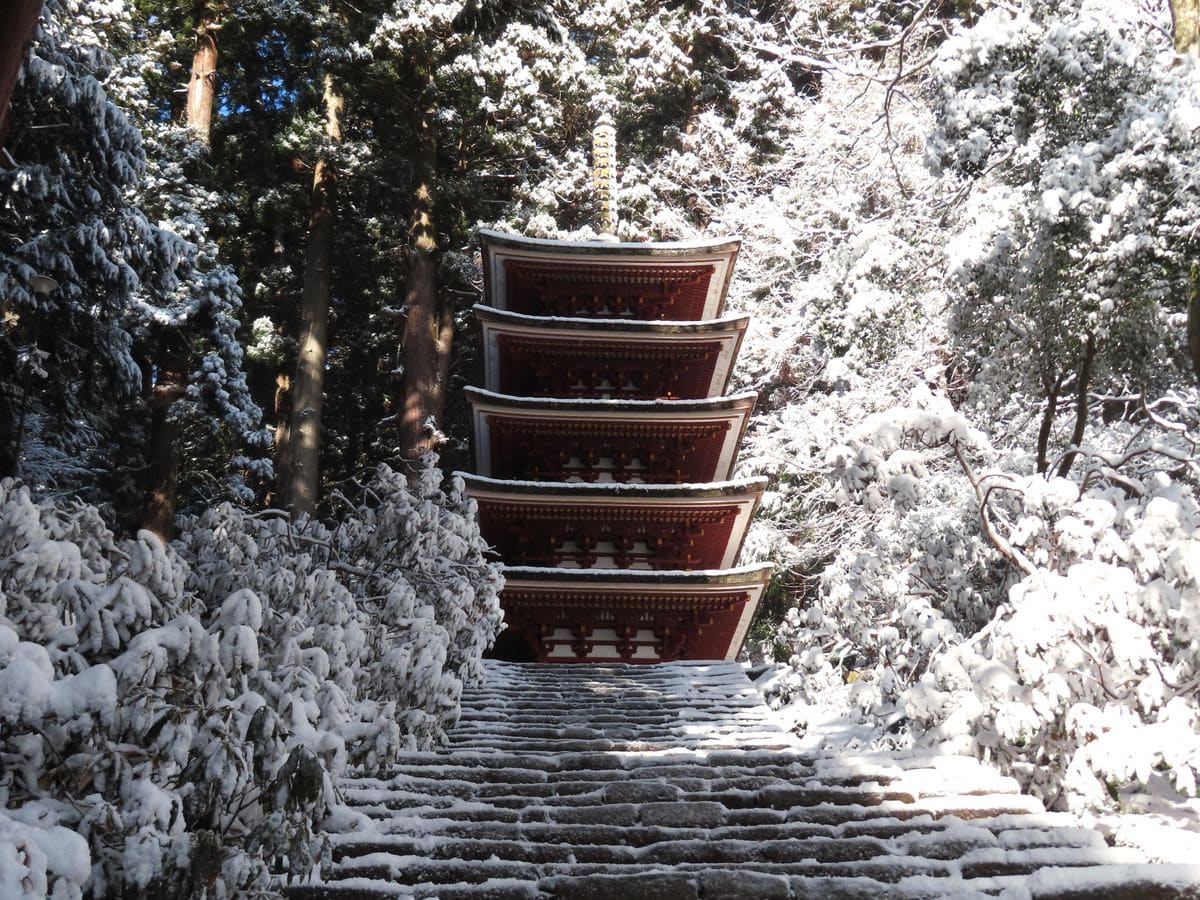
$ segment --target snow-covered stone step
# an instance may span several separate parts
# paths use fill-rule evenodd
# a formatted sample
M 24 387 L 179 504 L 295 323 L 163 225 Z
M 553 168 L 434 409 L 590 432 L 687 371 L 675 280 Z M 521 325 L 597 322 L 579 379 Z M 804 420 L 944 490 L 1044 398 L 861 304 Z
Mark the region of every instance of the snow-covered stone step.
M 410 755 L 382 777 L 345 779 L 340 785 L 355 830 L 329 836 L 334 861 L 322 872 L 323 883 L 289 888 L 295 900 L 401 897 L 512 900 L 686 900 L 801 900 L 1012 896 L 1061 900 L 1200 900 L 1154 870 L 1138 868 L 1133 854 L 1114 850 L 1068 815 L 1046 813 L 1037 801 L 1019 794 L 1016 783 L 973 760 L 932 754 L 809 753 L 774 722 L 738 666 L 727 663 L 655 666 L 521 666 L 487 663 L 490 684 L 465 696 L 463 717 L 443 751 Z M 1070 886 L 1087 883 L 1100 893 L 1079 893 Z
M 759 746 L 775 749 L 786 749 L 791 743 L 768 732 L 757 735 L 739 735 L 733 738 L 694 736 L 681 736 L 675 739 L 664 739 L 660 741 L 620 740 L 582 740 L 560 739 L 540 742 L 541 746 L 565 752 L 592 751 L 633 752 L 645 752 L 679 745 L 713 749 L 735 749 L 753 742 Z M 492 738 L 484 737 L 462 739 L 458 745 L 466 748 L 523 750 L 529 747 L 529 741 L 499 737 Z
M 933 770 L 876 769 L 861 771 L 840 767 L 822 768 L 799 762 L 786 766 L 723 765 L 707 767 L 695 762 L 654 765 L 644 758 L 639 766 L 626 768 L 619 754 L 575 754 L 565 765 L 558 765 L 554 756 L 500 755 L 502 762 L 486 765 L 477 756 L 437 763 L 429 760 L 396 768 L 389 779 L 359 779 L 344 783 L 348 796 L 354 800 L 362 791 L 399 791 L 408 796 L 425 786 L 431 796 L 443 793 L 478 793 L 472 785 L 486 784 L 490 789 L 506 784 L 556 784 L 560 794 L 575 794 L 588 785 L 607 790 L 607 797 L 641 791 L 637 784 L 674 786 L 673 794 L 767 791 L 765 806 L 778 806 L 780 797 L 790 792 L 809 792 L 822 788 L 845 796 L 852 788 L 865 786 L 874 792 L 884 789 L 915 798 L 955 794 L 1016 793 L 1016 783 L 985 768 L 975 772 L 973 778 L 948 780 Z M 764 798 L 755 796 L 750 799 L 756 803 Z M 626 782 L 630 787 L 611 787 Z
M 349 785 L 345 792 L 346 801 L 352 805 L 362 802 L 402 809 L 409 805 L 414 796 L 434 797 L 446 796 L 490 802 L 500 798 L 519 798 L 528 803 L 534 798 L 550 798 L 551 802 L 565 800 L 562 805 L 579 806 L 581 797 L 599 804 L 640 802 L 717 803 L 727 810 L 748 809 L 780 810 L 827 805 L 879 805 L 894 801 L 912 806 L 919 798 L 911 793 L 868 781 L 856 784 L 830 785 L 821 783 L 795 784 L 773 779 L 756 779 L 754 784 L 713 788 L 690 779 L 681 783 L 668 780 L 640 781 L 548 781 L 542 772 L 534 770 L 496 772 L 493 780 L 486 779 L 486 773 L 472 770 L 473 780 L 398 777 L 389 788 L 358 789 Z M 625 790 L 610 790 L 613 784 L 625 784 Z M 956 795 L 946 794 L 936 799 L 942 800 Z M 604 777 L 624 773 L 604 772 Z
M 835 781 L 894 780 L 905 775 L 905 771 L 897 767 L 872 766 L 854 767 L 826 765 L 820 757 L 789 751 L 765 751 L 745 750 L 732 753 L 693 751 L 645 754 L 579 753 L 561 753 L 469 751 L 451 748 L 441 752 L 407 754 L 403 764 L 392 768 L 395 773 L 414 773 L 452 769 L 471 770 L 535 769 L 545 771 L 548 777 L 573 778 L 582 772 L 615 771 L 648 778 L 693 776 L 711 778 L 725 778 L 746 775 L 761 775 L 785 778 L 813 778 L 819 772 L 823 778 Z M 358 777 L 352 783 L 383 786 L 388 780 Z
M 1024 861 L 1036 860 L 1035 850 L 1046 851 L 1040 865 L 1068 854 L 1072 860 L 1086 860 L 1091 864 L 1129 861 L 1129 854 L 1116 854 L 1089 834 L 1078 835 L 1074 841 L 1063 841 L 1046 830 L 1026 835 L 1018 847 L 1006 846 L 998 835 L 985 829 L 948 829 L 937 832 L 912 832 L 892 836 L 808 834 L 781 830 L 773 837 L 762 837 L 748 831 L 724 829 L 711 831 L 698 830 L 689 838 L 666 839 L 645 844 L 579 844 L 448 837 L 436 838 L 381 834 L 356 841 L 341 839 L 334 844 L 334 859 L 338 861 L 379 853 L 403 856 L 425 855 L 432 859 L 481 860 L 494 859 L 520 862 L 625 865 L 642 864 L 725 863 L 846 862 L 893 855 L 943 861 L 955 861 L 977 867 L 1010 862 L 1016 853 Z
M 679 736 L 711 734 L 711 728 L 748 728 L 778 736 L 778 729 L 766 727 L 772 723 L 759 719 L 745 720 L 721 718 L 710 720 L 650 726 L 624 725 L 613 725 L 598 727 L 580 724 L 573 724 L 557 727 L 517 723 L 498 725 L 461 725 L 455 728 L 452 738 L 459 744 L 474 737 L 515 739 L 530 742 L 565 739 L 574 740 L 590 740 L 655 742 L 668 741 Z
M 505 714 L 504 709 L 494 708 L 478 715 L 463 715 L 455 730 L 470 728 L 525 727 L 585 727 L 596 728 L 625 727 L 652 728 L 672 727 L 687 722 L 729 721 L 734 722 L 774 723 L 763 709 L 731 710 L 726 707 L 668 709 L 660 706 L 653 709 L 629 710 L 623 713 L 613 710 L 598 711 L 593 715 L 573 714 L 569 716 L 556 716 L 550 711 L 538 712 L 523 710 Z
M 531 701 L 544 702 L 549 698 L 575 697 L 604 705 L 618 701 L 652 703 L 656 702 L 679 703 L 685 700 L 697 702 L 722 702 L 736 704 L 754 700 L 754 688 L 730 679 L 705 684 L 675 681 L 654 685 L 597 686 L 581 683 L 572 684 L 568 679 L 547 681 L 543 684 L 530 683 L 518 686 L 490 686 L 479 689 L 464 688 L 463 699 L 471 701 L 484 697 L 505 699 L 512 703 L 524 696 Z
M 970 822 L 994 820 L 1011 812 L 1000 808 L 989 815 L 969 806 L 939 815 L 922 805 L 888 804 L 875 808 L 859 806 L 826 806 L 778 811 L 773 822 L 733 813 L 715 803 L 700 801 L 692 803 L 619 804 L 597 807 L 513 807 L 484 813 L 483 804 L 440 811 L 418 807 L 398 811 L 409 823 L 396 827 L 394 834 L 414 833 L 479 840 L 589 844 L 617 843 L 634 847 L 669 840 L 692 840 L 706 835 L 753 840 L 791 839 L 802 834 L 901 834 L 905 829 L 895 823 L 918 821 L 906 830 L 928 829 L 926 822 L 941 819 Z M 1060 839 L 1073 846 L 1079 842 L 1073 831 Z M 1035 830 L 1026 831 L 1020 839 L 1034 841 Z M 348 834 L 337 839 L 355 841 L 364 835 Z M 387 809 L 374 809 L 379 817 L 387 818 Z M 387 833 L 393 829 L 382 826 L 375 833 Z M 1044 832 L 1058 840 L 1053 829 Z M 1047 839 L 1043 834 L 1036 839 L 1043 844 Z
M 915 843 L 927 835 L 944 846 L 951 846 L 964 836 L 977 843 L 1014 848 L 1029 846 L 1102 846 L 1104 841 L 1098 833 L 1078 826 L 1072 818 L 1046 815 L 1008 815 L 966 821 L 950 815 L 936 819 L 927 815 L 904 819 L 886 816 L 846 821 L 837 824 L 776 820 L 764 823 L 759 817 L 733 813 L 726 816 L 724 825 L 709 828 L 663 827 L 630 832 L 627 826 L 612 826 L 626 831 L 604 830 L 605 822 L 580 823 L 574 829 L 542 830 L 542 835 L 563 840 L 573 836 L 583 845 L 615 839 L 623 843 L 669 840 L 691 840 L 696 838 L 751 840 L 788 840 L 815 837 L 871 837 Z M 547 823 L 551 819 L 539 817 L 539 809 L 498 809 L 481 804 L 461 804 L 449 809 L 411 807 L 401 817 L 386 809 L 387 817 L 370 832 L 330 835 L 333 845 L 353 843 L 386 834 L 400 841 L 417 833 L 440 840 L 520 840 L 521 830 L 502 830 L 491 826 L 506 823 Z M 618 807 L 608 814 L 619 822 L 624 812 Z M 474 830 L 460 826 L 471 821 L 483 826 Z M 538 833 L 526 830 L 533 837 Z
M 732 685 L 718 685 L 718 690 L 696 690 L 688 687 L 666 686 L 650 689 L 645 688 L 598 691 L 582 686 L 566 686 L 556 683 L 540 687 L 526 686 L 520 689 L 506 689 L 464 690 L 463 701 L 473 704 L 484 698 L 511 705 L 519 703 L 522 697 L 529 702 L 540 704 L 569 697 L 598 708 L 609 707 L 621 703 L 651 707 L 656 704 L 675 706 L 685 703 L 706 704 L 725 704 L 741 708 L 754 702 L 754 688 L 746 689 Z
M 521 849 L 527 860 L 484 858 L 436 858 L 424 852 L 412 856 L 376 851 L 335 862 L 328 876 L 331 882 L 341 877 L 378 879 L 398 883 L 475 883 L 500 879 L 535 881 L 560 875 L 654 874 L 669 868 L 678 874 L 693 873 L 715 868 L 781 876 L 863 877 L 887 884 L 916 876 L 949 879 L 987 878 L 1033 874 L 1047 868 L 1076 869 L 1091 866 L 1129 864 L 1133 856 L 1108 849 L 1052 847 L 1013 851 L 990 848 L 971 849 L 958 859 L 936 859 L 847 842 L 829 841 L 822 847 L 808 847 L 812 852 L 792 860 L 790 841 L 768 846 L 764 854 L 754 858 L 747 849 L 744 859 L 721 857 L 737 855 L 722 845 L 711 847 L 703 839 L 675 845 L 645 848 L 627 863 L 618 858 L 622 851 L 619 847 L 597 848 L 612 857 L 593 863 L 580 860 L 563 848 L 551 846 Z
M 539 712 L 526 710 L 505 717 L 495 708 L 485 717 L 464 716 L 452 734 L 464 729 L 525 729 L 573 727 L 604 729 L 614 727 L 667 728 L 690 724 L 717 722 L 775 723 L 769 712 L 760 707 L 741 710 L 723 705 L 700 708 L 690 706 L 675 710 L 658 706 L 653 709 L 629 710 L 626 715 L 620 715 L 615 711 L 606 710 L 595 718 L 577 713 L 566 719 L 555 716 L 551 711 Z

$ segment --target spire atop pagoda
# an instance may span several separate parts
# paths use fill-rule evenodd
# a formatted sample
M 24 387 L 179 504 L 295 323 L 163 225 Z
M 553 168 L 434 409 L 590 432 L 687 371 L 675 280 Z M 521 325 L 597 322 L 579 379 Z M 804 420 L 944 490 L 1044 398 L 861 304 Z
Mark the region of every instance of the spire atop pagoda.
M 617 190 L 616 161 L 616 131 L 610 110 L 613 105 L 612 99 L 605 93 L 600 99 L 601 113 L 593 130 L 593 185 L 596 192 L 597 210 L 595 226 L 601 240 L 616 241 L 617 219 L 616 194 Z

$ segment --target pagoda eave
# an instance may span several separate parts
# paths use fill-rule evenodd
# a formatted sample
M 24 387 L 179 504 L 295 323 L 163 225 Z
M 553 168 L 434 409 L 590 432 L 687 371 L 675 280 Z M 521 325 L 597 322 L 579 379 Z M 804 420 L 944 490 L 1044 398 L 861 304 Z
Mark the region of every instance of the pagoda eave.
M 651 483 L 690 483 L 727 480 L 756 399 L 754 392 L 707 400 L 615 401 L 515 397 L 469 388 L 464 391 L 470 404 L 476 469 L 480 474 L 495 478 L 524 477 L 529 480 L 588 481 L 623 481 Z
M 482 248 L 486 294 L 491 305 L 518 312 L 548 315 L 692 320 L 713 319 L 720 316 L 740 243 L 737 238 L 664 243 L 585 242 L 536 239 L 482 229 L 479 233 Z
M 753 614 L 771 576 L 771 566 L 754 566 L 730 570 L 695 572 L 670 572 L 580 571 L 518 567 L 505 567 L 506 585 L 500 597 L 513 638 L 526 640 L 539 662 L 574 662 L 584 659 L 651 663 L 677 659 L 735 659 L 742 646 Z
M 472 496 L 477 491 L 500 495 L 534 493 L 540 496 L 587 496 L 642 497 L 660 495 L 667 497 L 700 497 L 711 498 L 735 496 L 745 493 L 761 494 L 770 481 L 765 475 L 730 480 L 694 483 L 666 484 L 559 482 L 493 478 L 473 473 L 454 471 L 451 476 L 462 478 Z
M 748 317 L 733 317 L 707 322 L 645 322 L 636 320 L 548 318 L 529 316 L 477 305 L 474 312 L 481 331 L 486 388 L 507 394 L 556 396 L 561 398 L 698 399 L 719 396 L 725 392 L 749 321 Z
M 623 318 L 589 318 L 544 316 L 521 313 L 477 302 L 472 308 L 477 318 L 486 318 L 518 325 L 528 325 L 551 328 L 568 332 L 602 333 L 607 331 L 654 336 L 683 334 L 690 335 L 722 332 L 732 329 L 743 329 L 750 319 L 749 315 L 729 315 L 702 321 L 638 320 Z
M 660 485 L 580 484 L 577 490 L 561 490 L 562 485 L 524 481 L 519 488 L 515 484 L 463 475 L 467 494 L 476 501 L 482 535 L 509 564 L 520 565 L 647 570 L 732 568 L 735 564 L 766 482 L 766 478 L 724 483 L 724 489 L 703 485 L 672 486 L 664 491 Z

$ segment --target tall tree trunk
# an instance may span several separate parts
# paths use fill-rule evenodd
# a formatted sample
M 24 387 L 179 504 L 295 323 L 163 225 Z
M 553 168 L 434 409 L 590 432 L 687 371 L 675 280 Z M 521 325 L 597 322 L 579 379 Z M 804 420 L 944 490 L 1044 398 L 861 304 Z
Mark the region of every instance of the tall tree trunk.
M 170 539 L 177 507 L 180 460 L 180 424 L 170 416 L 172 403 L 183 396 L 190 366 L 187 344 L 169 338 L 162 341 L 153 363 L 157 375 L 149 397 L 151 417 L 147 450 L 146 486 L 140 516 L 140 526 L 153 532 L 165 541 Z M 196 3 L 197 37 L 187 97 L 186 120 L 188 125 L 204 143 L 208 144 L 215 96 L 215 84 L 218 50 L 213 34 L 219 27 L 213 6 L 204 0 Z
M 1046 396 L 1046 405 L 1039 430 L 1037 445 L 1037 470 L 1040 474 L 1049 468 L 1048 456 L 1049 442 L 1057 410 L 1057 402 L 1064 376 L 1059 376 L 1052 381 L 1047 379 L 1044 385 Z
M 1194 261 L 1191 268 L 1187 317 L 1188 339 L 1188 350 L 1196 377 L 1200 380 L 1200 264 Z
M 201 0 L 196 6 L 196 39 L 191 72 L 187 93 L 186 122 L 200 140 L 207 145 L 210 141 L 211 125 L 216 92 L 216 77 L 219 55 L 215 34 L 220 27 L 215 11 L 210 4 Z
M 291 394 L 292 378 L 290 374 L 282 372 L 276 374 L 273 408 L 275 426 L 274 433 L 276 488 L 272 495 L 267 498 L 268 505 L 282 505 L 278 500 L 282 486 L 291 483 L 291 422 L 292 398 Z
M 179 421 L 170 415 L 171 406 L 184 395 L 187 381 L 186 350 L 181 347 L 162 347 L 157 356 L 156 373 L 149 390 L 151 420 L 147 457 L 148 461 L 146 487 L 140 519 L 140 527 L 153 532 L 165 542 L 171 539 L 176 510 L 179 470 L 180 466 L 178 441 L 181 429 Z
M 24 58 L 25 48 L 32 35 L 43 6 L 43 0 L 5 0 L 0 6 L 0 148 L 4 143 L 9 122 L 9 105 Z
M 1175 50 L 1179 53 L 1200 59 L 1200 0 L 1170 0 Z M 1188 344 L 1189 354 L 1195 375 L 1200 380 L 1200 288 L 1198 284 L 1197 265 L 1193 263 L 1191 274 L 1187 312 Z
M 415 126 L 416 137 L 413 160 L 414 185 L 410 221 L 410 243 L 405 297 L 406 319 L 401 357 L 403 370 L 402 393 L 400 400 L 400 450 L 405 457 L 414 458 L 436 446 L 436 424 L 442 417 L 444 398 L 444 380 L 453 334 L 453 318 L 450 309 L 439 308 L 436 263 L 437 246 L 433 212 L 433 194 L 436 175 L 437 144 L 432 104 L 418 103 Z
M 267 505 L 282 505 L 279 498 L 283 486 L 289 484 L 291 479 L 291 425 L 293 368 L 285 365 L 285 361 L 280 360 L 275 373 L 275 389 L 273 403 L 275 487 L 266 498 Z M 280 215 L 271 215 L 272 225 L 275 237 L 272 254 L 273 264 L 283 266 L 287 264 L 287 252 L 285 244 L 285 231 Z
M 290 506 L 295 514 L 313 513 L 319 496 L 320 475 L 319 466 L 320 438 L 335 219 L 336 172 L 328 157 L 317 162 L 312 187 L 310 221 L 302 301 L 300 342 L 296 373 L 293 385 L 290 436 L 290 471 L 288 480 L 279 484 L 282 505 Z M 330 74 L 324 77 L 325 129 L 327 138 L 334 146 L 341 142 L 344 99 Z
M 1089 407 L 1088 400 L 1093 362 L 1096 354 L 1095 336 L 1089 333 L 1077 377 L 1076 402 L 1076 414 L 1071 443 L 1073 448 L 1081 447 L 1085 434 Z M 1061 478 L 1065 478 L 1069 472 L 1075 458 L 1078 454 L 1075 449 L 1071 449 L 1063 456 L 1056 473 Z
M 1175 50 L 1183 55 L 1200 56 L 1200 0 L 1170 0 Z

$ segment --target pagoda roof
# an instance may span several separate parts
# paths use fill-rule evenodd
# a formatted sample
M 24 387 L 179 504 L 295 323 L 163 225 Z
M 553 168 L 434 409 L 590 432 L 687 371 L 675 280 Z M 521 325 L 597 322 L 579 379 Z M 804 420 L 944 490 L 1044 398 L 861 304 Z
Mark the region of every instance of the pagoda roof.
M 680 322 L 528 316 L 478 304 L 474 310 L 481 329 L 486 387 L 511 394 L 640 399 L 669 398 L 702 398 L 719 396 L 726 390 L 749 319 L 744 315 L 699 322 Z
M 693 588 L 700 587 L 741 586 L 753 584 L 765 585 L 773 574 L 774 565 L 770 563 L 757 563 L 730 568 L 718 568 L 707 570 L 660 570 L 656 571 L 605 569 L 569 569 L 554 567 L 516 566 L 504 565 L 503 572 L 506 583 L 528 582 L 588 585 L 618 591 L 628 591 L 631 586 L 670 592 L 682 586 Z
M 748 492 L 762 491 L 770 480 L 765 476 L 711 482 L 656 484 L 608 482 L 549 482 L 545 481 L 493 478 L 456 470 L 452 475 L 463 479 L 474 497 L 475 491 L 502 494 L 578 497 L 651 498 L 660 496 L 667 499 L 687 497 L 716 498 L 735 496 Z
M 538 644 L 539 660 L 567 662 L 602 659 L 653 662 L 682 658 L 701 659 L 734 659 L 739 652 L 760 599 L 774 570 L 770 564 L 709 571 L 663 571 L 581 570 L 512 566 L 504 568 L 505 584 L 500 599 L 510 626 Z
M 547 240 L 483 229 L 479 231 L 482 251 L 486 296 L 493 307 L 534 315 L 605 317 L 651 320 L 666 319 L 697 321 L 720 316 L 741 240 L 735 237 L 673 242 L 624 242 Z
M 721 398 L 697 400 L 616 400 L 513 397 L 475 388 L 464 389 L 471 408 L 476 468 L 480 474 L 495 478 L 521 478 L 538 481 L 614 481 L 683 484 L 728 479 L 757 395 L 751 392 Z
M 672 569 L 690 570 L 728 568 L 735 564 L 767 480 L 765 477 L 713 484 L 663 485 L 518 482 L 494 480 L 458 473 L 464 479 L 467 493 L 477 501 L 481 533 L 508 564 L 575 568 L 613 568 L 639 570 Z
M 471 402 L 500 404 L 511 408 L 545 409 L 554 414 L 561 412 L 584 413 L 588 415 L 607 415 L 618 418 L 648 413 L 702 413 L 724 410 L 752 409 L 757 398 L 757 392 L 747 391 L 722 397 L 669 400 L 656 399 L 646 400 L 534 397 L 510 395 L 467 385 L 463 390 Z

